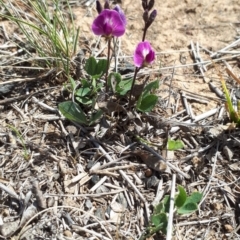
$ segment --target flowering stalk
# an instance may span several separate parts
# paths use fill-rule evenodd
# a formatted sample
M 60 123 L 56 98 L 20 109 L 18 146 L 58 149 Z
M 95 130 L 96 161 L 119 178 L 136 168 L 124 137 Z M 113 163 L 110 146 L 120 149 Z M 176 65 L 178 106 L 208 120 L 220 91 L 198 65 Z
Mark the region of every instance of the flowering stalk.
M 140 42 L 137 46 L 134 55 L 134 62 L 135 66 L 136 66 L 134 75 L 133 80 L 132 86 L 131 86 L 129 102 L 129 108 L 131 104 L 131 100 L 133 89 L 136 79 L 137 74 L 141 68 L 148 66 L 150 64 L 152 64 L 155 59 L 155 53 L 150 44 L 148 41 L 142 41 L 144 42 Z
M 143 19 L 145 23 L 144 29 L 143 32 L 143 36 L 142 41 L 145 41 L 146 34 L 148 29 L 155 19 L 157 15 L 157 11 L 155 10 L 152 11 L 149 17 L 148 15 L 149 11 L 150 10 L 146 9 L 143 14 Z
M 107 64 L 107 69 L 105 77 L 106 85 L 106 94 L 108 91 L 108 86 L 107 82 L 108 74 L 110 63 L 110 57 L 111 39 L 114 37 L 118 37 L 122 36 L 125 32 L 126 26 L 126 18 L 121 8 L 117 5 L 114 9 L 110 9 L 109 1 L 107 0 L 106 0 L 104 5 L 104 9 L 103 10 L 102 6 L 98 0 L 96 2 L 96 8 L 99 14 L 93 22 L 92 26 L 92 30 L 95 35 L 97 35 L 104 36 L 108 42 Z
M 109 90 L 107 82 L 109 69 L 110 63 L 110 56 L 111 42 L 111 38 L 109 38 L 108 41 L 108 45 L 107 60 L 107 68 L 105 76 L 106 89 L 105 87 L 106 91 L 106 93 L 108 93 L 108 89 Z
M 137 73 L 139 72 L 140 68 L 136 67 L 135 66 L 135 70 L 132 84 L 130 92 L 129 101 L 128 107 L 130 108 L 131 104 L 131 100 L 133 89 L 134 84 L 135 84 Z

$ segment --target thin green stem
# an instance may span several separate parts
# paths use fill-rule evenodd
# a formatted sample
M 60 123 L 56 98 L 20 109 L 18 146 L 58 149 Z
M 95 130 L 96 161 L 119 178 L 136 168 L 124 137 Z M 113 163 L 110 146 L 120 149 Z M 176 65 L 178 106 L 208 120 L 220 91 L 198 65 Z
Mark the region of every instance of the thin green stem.
M 107 61 L 107 70 L 105 76 L 106 91 L 106 95 L 107 94 L 109 90 L 108 85 L 107 78 L 108 80 L 108 75 L 110 64 L 110 56 L 111 42 L 111 38 L 109 38 L 108 41 L 108 46 Z
M 136 67 L 135 70 L 132 84 L 130 92 L 129 102 L 128 106 L 130 109 L 131 104 L 131 100 L 133 89 L 136 79 L 137 74 L 140 69 L 141 68 Z

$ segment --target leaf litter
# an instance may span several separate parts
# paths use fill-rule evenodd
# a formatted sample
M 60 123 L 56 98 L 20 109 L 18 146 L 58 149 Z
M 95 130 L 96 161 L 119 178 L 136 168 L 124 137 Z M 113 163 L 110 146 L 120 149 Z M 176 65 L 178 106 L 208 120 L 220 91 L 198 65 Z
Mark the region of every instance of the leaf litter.
M 105 114 L 104 118 L 94 126 L 87 127 L 67 121 L 56 112 L 57 105 L 64 97 L 60 78 L 56 73 L 52 75 L 44 74 L 37 78 L 32 78 L 27 67 L 23 72 L 6 67 L 1 70 L 3 76 L 1 92 L 0 157 L 0 183 L 1 195 L 0 234 L 2 239 L 14 238 L 19 239 L 52 239 L 56 238 L 69 239 L 138 239 L 145 228 L 154 206 L 162 200 L 165 194 L 169 194 L 173 174 L 177 173 L 177 181 L 189 192 L 196 190 L 203 193 L 203 199 L 197 212 L 189 216 L 173 216 L 173 239 L 193 239 L 197 236 L 206 239 L 239 239 L 239 209 L 238 202 L 240 190 L 238 186 L 239 176 L 239 131 L 237 126 L 229 125 L 228 117 L 223 105 L 223 99 L 214 93 L 193 93 L 177 81 L 178 71 L 173 67 L 161 72 L 161 84 L 159 90 L 159 103 L 152 115 L 139 114 L 132 117 L 120 103 L 115 101 L 102 103 Z M 166 148 L 166 139 L 181 140 L 185 143 L 184 149 L 169 152 Z M 221 87 L 214 74 L 208 72 L 215 68 L 205 70 L 202 63 L 202 71 L 194 72 L 197 81 L 202 82 L 201 75 L 204 71 L 205 78 L 212 74 L 215 86 Z M 230 65 L 235 66 L 239 63 L 233 53 L 220 51 L 217 58 L 227 56 Z M 234 79 L 227 78 L 228 89 L 237 91 L 238 87 Z M 193 72 L 186 66 L 184 75 L 187 79 Z M 22 142 L 18 135 L 7 125 L 13 125 L 21 134 Z M 218 60 L 217 67 L 223 71 L 225 64 Z M 29 159 L 25 160 L 23 143 L 29 154 Z M 207 56 L 203 46 L 200 50 L 202 58 Z M 8 66 L 14 66 L 16 58 L 12 58 Z M 7 47 L 12 48 L 9 42 L 1 40 Z M 150 81 L 158 70 L 152 70 Z M 145 71 L 141 75 L 149 77 L 149 72 Z M 164 238 L 164 236 L 156 235 L 152 239 Z M 14 73 L 19 80 L 15 84 Z M 25 79 L 26 73 L 31 80 Z M 205 101 L 211 102 L 210 107 Z M 14 84 L 14 89 L 8 84 Z

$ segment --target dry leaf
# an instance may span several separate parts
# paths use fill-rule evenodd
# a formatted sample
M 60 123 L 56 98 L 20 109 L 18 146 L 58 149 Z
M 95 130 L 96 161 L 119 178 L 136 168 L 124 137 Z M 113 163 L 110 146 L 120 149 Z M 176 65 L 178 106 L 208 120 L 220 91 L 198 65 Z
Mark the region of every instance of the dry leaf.
M 149 167 L 157 171 L 165 171 L 167 167 L 167 165 L 160 159 L 154 155 L 146 151 L 142 150 L 136 150 L 132 152 L 132 153 L 137 156 Z

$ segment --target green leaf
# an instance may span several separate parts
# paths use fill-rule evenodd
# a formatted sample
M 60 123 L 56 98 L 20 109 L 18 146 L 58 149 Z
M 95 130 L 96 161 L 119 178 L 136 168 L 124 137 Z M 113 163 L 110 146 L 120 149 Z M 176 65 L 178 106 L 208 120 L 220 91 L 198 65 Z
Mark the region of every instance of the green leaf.
M 91 76 L 95 75 L 96 73 L 95 71 L 97 66 L 97 62 L 95 58 L 93 57 L 89 57 L 91 58 L 87 59 L 85 66 L 85 69 L 87 73 Z
M 142 112 L 148 112 L 152 110 L 155 106 L 158 100 L 158 97 L 157 96 L 153 94 L 150 94 L 145 97 L 141 98 L 141 96 L 138 100 L 137 105 L 137 109 Z
M 198 205 L 197 204 L 201 201 L 203 194 L 198 192 L 195 192 L 190 195 L 192 196 L 187 197 L 187 198 L 184 204 L 179 208 L 178 208 L 177 212 L 180 214 L 188 214 L 193 212 L 197 210 L 198 209 Z
M 143 92 L 143 97 L 147 96 L 151 91 L 159 88 L 159 80 L 155 80 L 157 81 L 150 82 L 147 86 L 144 87 Z
M 119 83 L 116 88 L 116 92 L 121 96 L 127 95 L 125 94 L 130 90 L 132 85 L 133 79 L 129 79 L 127 80 L 123 80 L 120 82 Z
M 157 205 L 156 205 L 154 209 L 153 214 L 165 213 L 169 212 L 170 200 L 170 196 L 168 195 L 166 195 L 162 201 Z
M 90 121 L 89 125 L 91 125 L 97 121 L 99 119 L 100 119 L 103 113 L 103 112 L 100 108 L 96 113 L 92 114 L 91 118 L 90 116 Z
M 89 105 L 92 104 L 93 100 L 92 98 L 86 97 L 76 97 L 76 100 L 81 103 L 85 105 Z
M 105 72 L 106 74 L 107 68 L 107 60 L 105 59 L 100 59 L 97 64 L 95 72 L 97 74 L 101 74 L 102 76 Z
M 181 207 L 177 209 L 177 213 L 180 214 L 189 214 L 197 210 L 198 208 L 197 204 L 192 202 L 188 202 L 190 203 L 186 203 Z
M 177 208 L 179 208 L 183 206 L 187 198 L 187 194 L 185 190 L 182 186 L 178 186 L 178 189 L 179 193 L 176 198 L 175 200 L 175 204 Z
M 86 72 L 91 76 L 96 79 L 100 78 L 106 71 L 107 69 L 107 60 L 103 59 L 102 59 L 97 62 L 95 58 L 94 57 L 90 57 L 86 62 L 85 67 Z
M 102 75 L 102 73 L 98 74 L 96 74 L 92 75 L 92 78 L 95 79 L 99 79 Z
M 199 192 L 194 192 L 190 195 L 192 196 L 190 196 L 186 199 L 186 203 L 193 202 L 191 203 L 196 203 L 196 204 L 200 202 L 203 196 L 203 194 Z
M 166 225 L 167 225 L 168 220 L 167 217 L 166 213 L 159 213 L 161 214 L 153 215 L 151 217 L 151 221 L 155 227 L 162 228 Z
M 118 73 L 113 72 L 109 74 L 108 79 L 108 84 L 111 88 L 114 93 L 116 92 L 116 89 L 118 85 L 122 80 L 122 78 L 120 74 Z
M 89 87 L 90 89 L 91 85 L 91 81 L 90 81 L 86 79 L 81 79 L 81 80 L 82 87 L 86 88 L 84 87 Z
M 73 121 L 77 122 L 81 124 L 87 124 L 87 120 L 85 115 L 84 113 L 78 104 L 71 101 L 67 101 L 59 104 L 58 107 L 60 111 L 63 115 L 64 116 L 68 119 L 72 121 Z
M 167 143 L 167 149 L 171 151 L 176 150 L 178 150 L 184 148 L 184 143 L 180 140 L 175 140 L 177 141 L 169 139 Z
M 84 87 L 79 89 L 78 89 L 75 94 L 75 95 L 79 97 L 83 97 L 87 95 L 90 95 L 91 93 L 91 89 L 88 87 Z
M 239 117 L 238 112 L 236 112 L 233 106 L 229 92 L 227 88 L 224 80 L 222 79 L 221 78 L 222 85 L 224 92 L 226 98 L 227 110 L 229 113 L 231 121 L 232 121 L 238 124 L 239 126 L 240 124 L 240 115 Z
M 75 90 L 76 84 L 75 80 L 71 77 L 69 78 L 70 82 L 72 91 L 74 88 Z

